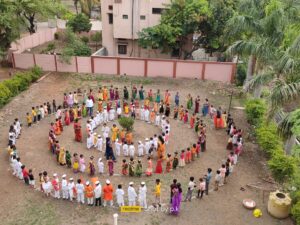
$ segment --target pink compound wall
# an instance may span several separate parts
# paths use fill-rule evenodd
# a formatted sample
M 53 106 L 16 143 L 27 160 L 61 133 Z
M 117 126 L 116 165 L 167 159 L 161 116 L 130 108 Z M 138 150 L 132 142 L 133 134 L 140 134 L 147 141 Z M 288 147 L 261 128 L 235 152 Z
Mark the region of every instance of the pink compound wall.
M 122 75 L 126 73 L 127 75 L 140 76 L 144 76 L 145 70 L 145 63 L 147 63 L 143 60 L 138 60 L 124 59 L 120 59 L 120 74 Z
M 148 62 L 148 68 L 147 75 L 150 77 L 156 77 L 160 76 L 165 77 L 173 77 L 173 67 L 174 63 L 170 61 L 165 61 L 161 60 L 157 61 L 151 61 L 151 59 L 149 59 Z

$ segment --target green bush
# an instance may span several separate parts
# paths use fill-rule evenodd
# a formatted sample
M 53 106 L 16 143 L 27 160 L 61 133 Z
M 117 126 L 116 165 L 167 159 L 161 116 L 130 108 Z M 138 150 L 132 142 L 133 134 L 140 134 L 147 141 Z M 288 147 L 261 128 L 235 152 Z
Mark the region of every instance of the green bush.
M 252 125 L 258 126 L 262 123 L 266 110 L 266 105 L 264 101 L 260 99 L 249 99 L 251 100 L 247 100 L 245 109 L 248 122 Z
M 92 25 L 88 17 L 81 13 L 77 15 L 69 20 L 66 25 L 67 27 L 72 29 L 73 32 L 79 32 L 77 33 L 85 32 L 89 32 L 92 26 Z
M 10 90 L 11 94 L 11 95 L 15 96 L 16 95 L 20 92 L 20 89 L 21 83 L 19 79 L 17 79 L 11 78 L 13 79 L 5 80 L 1 83 L 3 84 Z
M 42 68 L 38 67 L 39 66 L 35 66 L 31 69 L 32 75 L 31 73 L 32 79 L 33 82 L 37 81 L 41 76 L 42 74 Z
M 274 153 L 272 157 L 268 162 L 268 166 L 271 171 L 273 176 L 276 181 L 282 184 L 289 180 L 294 176 L 297 166 L 297 161 L 294 157 L 285 155 L 283 151 L 283 149 L 280 153 L 279 150 L 275 155 Z
M 55 46 L 56 48 L 55 43 L 52 42 L 48 44 L 46 50 L 47 52 L 51 52 L 51 51 L 55 50 Z
M 296 224 L 300 224 L 300 201 L 298 202 L 292 206 L 291 213 L 296 222 Z
M 2 83 L 0 83 L 0 107 L 4 106 L 9 100 L 9 99 L 12 95 L 12 94 L 7 86 L 6 86 Z
M 10 97 L 14 97 L 22 91 L 27 89 L 31 83 L 35 81 L 41 76 L 42 72 L 41 68 L 37 67 L 35 67 L 30 70 L 32 71 L 20 72 L 16 73 L 14 77 L 10 79 L 4 81 L 0 83 L 0 107 L 4 106 L 8 101 L 9 101 Z
M 265 153 L 266 153 L 268 157 L 270 157 L 275 153 L 279 151 L 282 151 L 282 148 L 283 144 L 281 139 L 278 135 L 277 132 L 277 128 L 275 124 L 271 123 L 267 124 L 268 123 L 264 123 L 258 128 L 257 128 L 255 133 L 257 138 L 257 141 L 260 146 Z
M 76 41 L 74 44 L 74 52 L 76 56 L 90 56 L 91 54 L 91 49 L 86 44 L 82 42 Z
M 89 42 L 89 38 L 87 36 L 83 36 L 79 39 L 82 39 L 80 40 L 86 44 Z
M 133 119 L 130 117 L 122 117 L 118 119 L 119 124 L 123 127 L 122 128 L 126 129 L 128 131 L 132 131 L 133 129 L 134 119 Z
M 247 74 L 246 69 L 247 71 L 246 66 L 246 64 L 240 63 L 237 66 L 237 71 L 236 75 L 235 82 L 237 86 L 243 86 L 244 82 L 246 78 L 246 72 Z

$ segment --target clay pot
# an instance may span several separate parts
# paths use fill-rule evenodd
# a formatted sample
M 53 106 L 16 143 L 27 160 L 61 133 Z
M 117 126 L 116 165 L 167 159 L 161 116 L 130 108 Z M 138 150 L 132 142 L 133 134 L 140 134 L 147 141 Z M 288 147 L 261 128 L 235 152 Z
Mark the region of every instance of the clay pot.
M 289 194 L 281 192 L 277 190 L 278 191 L 272 192 L 271 192 L 269 196 L 268 207 L 268 212 L 274 217 L 279 219 L 283 219 L 288 217 L 290 212 L 291 204 L 291 199 L 289 195 Z

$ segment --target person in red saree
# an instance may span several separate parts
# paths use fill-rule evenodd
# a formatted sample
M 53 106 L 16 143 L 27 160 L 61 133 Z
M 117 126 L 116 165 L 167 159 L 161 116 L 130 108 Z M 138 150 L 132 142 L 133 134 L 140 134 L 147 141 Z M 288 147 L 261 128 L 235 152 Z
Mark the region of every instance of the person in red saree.
M 70 115 L 68 110 L 65 110 L 65 114 L 64 112 L 65 116 L 64 121 L 66 126 L 70 125 Z
M 162 170 L 162 165 L 163 157 L 162 156 L 157 160 L 156 169 L 155 173 L 160 174 L 162 173 L 163 169 Z
M 61 134 L 60 123 L 59 124 L 59 119 L 56 119 L 56 121 L 54 125 L 54 129 L 55 135 L 60 135 Z
M 80 142 L 82 142 L 82 137 L 81 126 L 78 119 L 76 119 L 74 124 L 75 140 L 75 141 Z

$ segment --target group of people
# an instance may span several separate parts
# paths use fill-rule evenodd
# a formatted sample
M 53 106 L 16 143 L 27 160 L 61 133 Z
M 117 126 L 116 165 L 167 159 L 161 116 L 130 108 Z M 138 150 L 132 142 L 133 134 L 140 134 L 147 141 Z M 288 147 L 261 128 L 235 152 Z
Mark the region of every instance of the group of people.
M 187 107 L 179 106 L 180 100 L 178 91 L 174 99 L 175 104 L 172 118 L 181 120 L 185 123 L 189 123 L 190 127 L 199 135 L 196 143 L 180 152 L 174 152 L 173 156 L 165 151 L 169 140 L 170 133 L 171 95 L 167 89 L 162 101 L 159 89 L 154 97 L 151 88 L 146 97 L 142 85 L 139 91 L 134 85 L 132 89 L 132 102 L 128 105 L 129 95 L 126 85 L 123 90 L 123 103 L 122 108 L 118 88 L 100 88 L 95 97 L 92 90 L 88 93 L 75 92 L 64 95 L 63 105 L 57 107 L 54 99 L 51 106 L 49 102 L 45 103 L 39 107 L 32 107 L 32 112 L 27 114 L 27 123 L 29 127 L 33 124 L 37 123 L 47 115 L 55 113 L 55 123 L 51 123 L 49 134 L 49 148 L 56 157 L 58 163 L 63 166 L 67 166 L 73 169 L 74 173 L 85 172 L 87 168 L 83 154 L 73 154 L 61 147 L 57 137 L 63 132 L 63 127 L 69 125 L 74 122 L 75 141 L 82 142 L 82 135 L 80 119 L 89 116 L 86 128 L 88 149 L 95 148 L 101 152 L 104 144 L 109 176 L 114 174 L 114 164 L 122 152 L 124 157 L 129 157 L 129 162 L 123 158 L 121 174 L 139 177 L 143 174 L 150 176 L 154 173 L 167 173 L 179 167 L 183 167 L 200 156 L 200 152 L 206 151 L 206 126 L 200 116 L 200 99 L 198 95 L 193 108 L 193 100 L 190 93 L 187 98 Z M 76 198 L 78 202 L 85 203 L 85 198 L 89 205 L 100 205 L 103 198 L 105 207 L 107 203 L 113 206 L 113 194 L 115 194 L 119 206 L 124 206 L 124 192 L 120 183 L 115 191 L 110 181 L 107 179 L 103 188 L 98 180 L 85 182 L 79 178 L 75 183 L 72 177 L 67 181 L 65 173 L 61 178 L 61 183 L 56 173 L 51 180 L 48 176 L 47 172 L 39 173 L 40 189 L 47 195 L 52 195 L 56 198 L 60 198 L 72 200 Z M 227 182 L 227 178 L 232 172 L 242 148 L 242 131 L 236 127 L 230 114 L 227 119 L 226 111 L 222 112 L 220 107 L 217 111 L 206 99 L 202 109 L 202 117 L 209 115 L 214 121 L 216 129 L 227 127 L 227 131 L 230 136 L 228 142 L 227 149 L 231 151 L 226 162 L 216 171 L 214 191 Z M 161 127 L 161 135 L 155 135 L 150 138 L 146 138 L 144 143 L 139 141 L 137 147 L 137 157 L 147 156 L 147 166 L 145 170 L 140 159 L 135 160 L 135 147 L 133 143 L 133 137 L 128 137 L 124 130 L 118 128 L 115 123 L 110 129 L 107 124 L 122 116 L 130 116 Z M 35 188 L 35 183 L 32 169 L 28 170 L 21 162 L 15 147 L 16 140 L 21 133 L 21 125 L 17 118 L 9 131 L 9 147 L 11 154 L 10 160 L 14 175 L 28 184 Z M 208 168 L 206 176 L 199 178 L 199 185 L 196 184 L 194 177 L 190 178 L 185 199 L 191 201 L 194 191 L 198 185 L 197 197 L 202 198 L 204 193 L 208 194 L 209 186 L 212 176 L 212 169 Z M 144 181 L 140 183 L 138 194 L 135 190 L 133 182 L 129 182 L 128 191 L 128 205 L 136 205 L 136 197 L 140 206 L 147 209 L 147 202 L 146 198 L 147 188 Z M 182 185 L 175 180 L 171 186 L 170 210 L 172 214 L 178 215 L 182 198 Z M 158 178 L 155 182 L 155 205 L 160 206 L 160 197 L 161 183 Z M 88 164 L 89 175 L 93 177 L 97 173 L 93 155 Z M 105 166 L 102 157 L 97 160 L 98 173 L 103 174 Z M 156 151 L 157 162 L 154 172 L 152 160 Z M 98 101 L 97 105 L 98 111 L 94 117 L 93 110 L 96 98 Z M 101 125 L 102 136 L 94 131 Z M 192 115 L 189 119 L 189 111 L 193 110 Z M 81 105 L 79 99 L 80 94 L 82 98 Z M 162 165 L 165 161 L 165 171 Z M 143 102 L 140 107 L 140 101 Z

